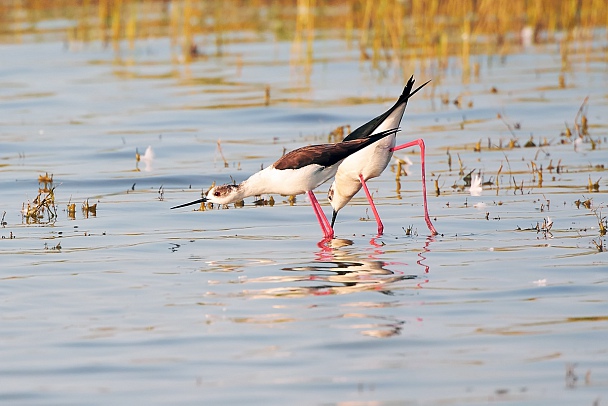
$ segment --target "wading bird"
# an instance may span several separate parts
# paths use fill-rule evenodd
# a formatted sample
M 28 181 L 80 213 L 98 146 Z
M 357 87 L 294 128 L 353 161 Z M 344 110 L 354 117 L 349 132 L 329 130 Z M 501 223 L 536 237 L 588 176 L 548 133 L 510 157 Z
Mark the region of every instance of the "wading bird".
M 339 165 L 346 157 L 367 146 L 386 137 L 394 135 L 399 129 L 392 128 L 364 138 L 355 139 L 334 144 L 322 144 L 303 147 L 292 151 L 283 156 L 273 164 L 254 174 L 239 184 L 226 184 L 211 188 L 205 196 L 197 200 L 173 207 L 173 209 L 204 202 L 209 202 L 217 204 L 228 204 L 240 201 L 247 197 L 265 194 L 297 195 L 307 193 L 318 221 L 323 231 L 325 239 L 332 239 L 334 234 L 333 229 L 312 191 L 335 175 Z
M 369 179 L 380 176 L 390 162 L 394 151 L 414 146 L 420 146 L 422 181 L 423 201 L 426 224 L 433 235 L 437 234 L 428 214 L 426 194 L 425 169 L 425 145 L 423 140 L 419 139 L 397 146 L 395 133 L 378 141 L 350 155 L 342 161 L 336 173 L 335 178 L 328 192 L 328 198 L 333 209 L 331 227 L 333 228 L 339 210 L 343 208 L 362 187 L 365 193 L 377 222 L 379 235 L 383 234 L 384 228 L 366 183 Z M 358 128 L 346 137 L 343 142 L 350 142 L 357 139 L 366 139 L 389 128 L 395 128 L 399 126 L 409 98 L 430 82 L 425 83 L 412 92 L 414 82 L 413 75 L 406 85 L 403 92 L 395 104 L 384 113 Z

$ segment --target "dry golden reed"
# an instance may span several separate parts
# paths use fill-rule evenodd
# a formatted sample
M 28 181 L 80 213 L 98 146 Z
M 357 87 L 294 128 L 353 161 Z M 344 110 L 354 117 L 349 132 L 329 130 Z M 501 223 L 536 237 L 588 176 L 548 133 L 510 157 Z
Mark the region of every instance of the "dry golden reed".
M 50 2 L 39 0 L 0 2 L 0 23 L 5 29 L 0 36 L 0 41 L 7 42 L 11 38 L 40 33 L 37 22 L 52 19 L 69 19 L 76 23 L 68 28 L 47 29 L 46 33 L 66 36 L 67 40 L 88 41 L 101 41 L 118 49 L 123 46 L 133 47 L 135 41 L 152 37 L 170 37 L 173 44 L 182 50 L 181 56 L 186 62 L 201 54 L 197 46 L 213 49 L 215 54 L 221 54 L 225 44 L 232 40 L 225 34 L 234 31 L 273 32 L 276 39 L 292 41 L 292 61 L 305 69 L 312 61 L 313 41 L 320 32 L 356 42 L 362 59 L 371 59 L 374 64 L 384 63 L 435 68 L 445 65 L 449 56 L 461 56 L 464 76 L 475 75 L 475 65 L 470 63 L 469 56 L 481 53 L 503 54 L 522 42 L 557 41 L 555 33 L 562 32 L 560 49 L 563 67 L 567 68 L 569 56 L 566 42 L 594 35 L 592 29 L 608 27 L 608 8 L 603 0 L 578 1 L 574 0 L 539 0 L 535 1 L 499 0 L 353 0 L 349 1 L 297 0 L 287 1 L 185 0 L 168 2 L 156 0 L 65 0 Z M 202 34 L 209 34 L 210 44 L 200 43 Z

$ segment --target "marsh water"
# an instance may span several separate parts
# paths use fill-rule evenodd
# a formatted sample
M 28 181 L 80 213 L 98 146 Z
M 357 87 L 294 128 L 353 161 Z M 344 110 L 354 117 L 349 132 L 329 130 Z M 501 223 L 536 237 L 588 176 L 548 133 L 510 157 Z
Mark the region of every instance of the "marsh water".
M 50 14 L 12 25 L 0 42 L 0 329 L 0 399 L 3 404 L 508 404 L 601 405 L 608 403 L 608 258 L 606 253 L 608 100 L 608 37 L 605 26 L 561 32 L 529 42 L 519 29 L 506 36 L 508 46 L 435 57 L 420 50 L 406 63 L 364 57 L 356 41 L 327 26 L 292 36 L 235 27 L 222 31 L 193 35 L 197 48 L 176 44 L 168 33 L 107 41 L 74 37 L 77 16 Z M 397 141 L 425 139 L 429 213 L 440 235 L 430 236 L 423 219 L 419 149 L 400 151 L 382 176 L 368 182 L 386 229 L 381 237 L 362 191 L 338 215 L 335 240 L 325 243 L 307 198 L 273 195 L 274 205 L 245 200 L 245 207 L 169 208 L 197 198 L 214 183 L 239 182 L 296 147 L 336 140 L 329 133 L 344 125 L 353 129 L 388 109 L 412 74 L 418 83 L 433 80 L 409 102 Z M 480 197 L 470 194 L 470 178 L 479 174 L 484 182 Z M 327 182 L 315 191 L 328 217 Z M 368 55 L 390 51 L 369 48 Z

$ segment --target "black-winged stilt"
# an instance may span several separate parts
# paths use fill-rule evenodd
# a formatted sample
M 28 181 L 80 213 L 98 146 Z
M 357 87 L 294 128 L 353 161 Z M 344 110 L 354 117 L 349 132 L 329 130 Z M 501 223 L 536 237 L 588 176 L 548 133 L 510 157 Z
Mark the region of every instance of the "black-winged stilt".
M 237 185 L 233 184 L 227 184 L 213 187 L 208 192 L 206 196 L 194 201 L 173 207 L 173 209 L 204 202 L 210 202 L 218 204 L 227 204 L 239 201 L 247 197 L 274 193 L 284 195 L 295 195 L 307 193 L 326 239 L 332 239 L 334 234 L 333 229 L 312 191 L 335 175 L 339 165 L 346 157 L 375 142 L 395 134 L 399 128 L 391 128 L 366 137 L 341 142 L 334 144 L 323 144 L 307 146 L 291 151 L 279 159 L 275 163 L 252 175 L 246 180 Z
M 377 177 L 384 171 L 390 161 L 394 151 L 416 145 L 420 146 L 422 177 L 423 202 L 426 222 L 429 229 L 433 234 L 437 234 L 428 214 L 426 194 L 425 169 L 425 147 L 424 142 L 421 138 L 395 147 L 396 135 L 392 134 L 350 155 L 342 161 L 335 175 L 335 179 L 328 192 L 328 198 L 333 209 L 331 225 L 332 230 L 339 210 L 343 208 L 362 187 L 365 193 L 377 222 L 379 236 L 383 233 L 384 227 L 367 186 L 366 181 L 372 178 Z M 386 112 L 358 128 L 346 137 L 343 142 L 349 142 L 356 139 L 365 139 L 389 128 L 397 128 L 400 123 L 409 99 L 412 96 L 428 83 L 428 81 L 413 91 L 414 79 L 412 75 L 397 102 Z

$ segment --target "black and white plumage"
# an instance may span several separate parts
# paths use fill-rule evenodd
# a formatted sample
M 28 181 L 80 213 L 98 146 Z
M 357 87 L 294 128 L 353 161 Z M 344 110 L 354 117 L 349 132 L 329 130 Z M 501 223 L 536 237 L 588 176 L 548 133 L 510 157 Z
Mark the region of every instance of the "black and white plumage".
M 316 215 L 326 238 L 333 238 L 333 230 L 323 212 L 312 191 L 317 187 L 333 177 L 338 169 L 339 165 L 345 158 L 367 146 L 384 138 L 394 135 L 399 129 L 392 128 L 377 133 L 369 137 L 350 140 L 334 144 L 321 144 L 302 147 L 288 153 L 279 159 L 275 163 L 252 175 L 246 180 L 237 185 L 231 184 L 216 186 L 210 189 L 205 197 L 191 202 L 173 207 L 178 208 L 203 202 L 210 202 L 218 204 L 228 204 L 242 200 L 247 197 L 268 194 L 295 195 L 308 193 Z
M 363 187 L 377 222 L 378 226 L 378 234 L 382 234 L 384 227 L 381 221 L 366 184 L 367 180 L 381 175 L 388 165 L 392 157 L 394 150 L 404 148 L 411 145 L 407 144 L 396 146 L 396 135 L 392 134 L 348 156 L 340 165 L 336 173 L 335 178 L 328 192 L 328 198 L 333 209 L 331 225 L 332 229 L 338 213 L 354 196 L 359 190 Z M 372 136 L 389 128 L 399 127 L 409 99 L 429 82 L 425 83 L 412 91 L 415 80 L 412 76 L 407 83 L 401 95 L 393 106 L 384 113 L 366 123 L 355 130 L 345 138 L 343 142 L 349 142 L 356 139 L 364 139 Z M 430 230 L 435 234 L 437 233 L 429 219 L 426 204 L 426 187 L 423 180 L 425 217 Z M 424 151 L 424 141 L 420 139 L 415 142 L 421 146 L 422 154 Z M 422 160 L 423 179 L 425 178 L 424 169 L 424 154 Z

